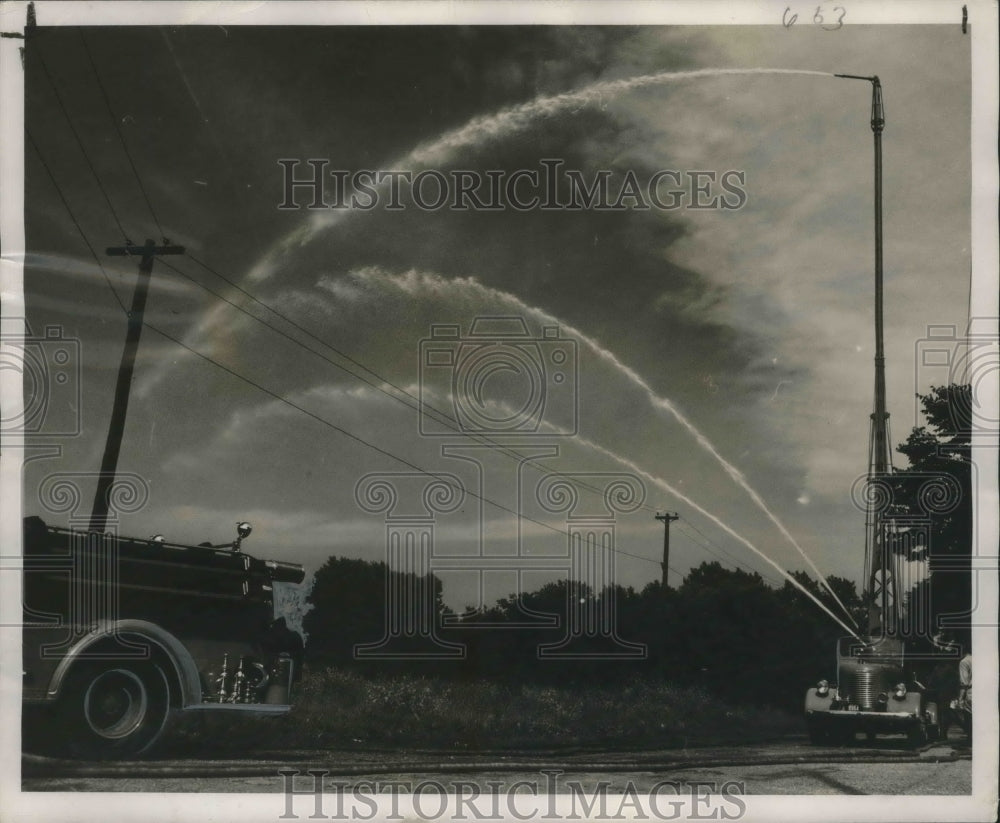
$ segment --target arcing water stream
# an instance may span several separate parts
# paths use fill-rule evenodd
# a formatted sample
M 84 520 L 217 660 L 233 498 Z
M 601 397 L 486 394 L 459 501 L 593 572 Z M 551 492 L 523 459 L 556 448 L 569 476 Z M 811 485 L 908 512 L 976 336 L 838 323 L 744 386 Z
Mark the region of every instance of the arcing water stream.
M 694 438 L 699 445 L 716 459 L 730 477 L 745 490 L 751 499 L 779 529 L 805 560 L 851 622 L 854 618 L 810 558 L 737 468 L 725 460 L 707 437 L 667 399 L 660 396 L 633 370 L 618 360 L 616 356 L 584 333 L 539 308 L 528 305 L 513 294 L 484 286 L 472 279 L 452 280 L 435 275 L 410 273 L 398 277 L 367 269 L 355 275 L 377 290 L 391 284 L 398 288 L 412 289 L 417 279 L 422 291 L 432 296 L 435 292 L 441 295 L 456 288 L 471 288 L 481 291 L 480 297 L 539 319 L 541 323 L 557 325 L 572 338 L 583 344 L 593 353 L 644 392 L 653 407 L 668 411 Z M 686 502 L 750 548 L 781 572 L 783 576 L 804 592 L 809 593 L 773 561 L 717 518 L 706 511 L 662 480 L 642 472 L 651 480 Z M 621 463 L 627 463 L 637 471 L 643 471 L 628 460 L 580 436 L 575 440 L 601 452 Z M 813 597 L 828 613 L 825 606 Z
M 646 471 L 630 460 L 598 444 L 578 436 L 576 441 L 614 460 L 675 497 L 701 514 L 763 559 L 796 588 L 809 598 L 841 627 L 858 640 L 863 642 L 859 635 L 836 615 L 818 598 L 778 564 L 747 539 L 738 533 L 719 518 L 699 505 L 670 484 Z M 820 579 L 826 582 L 820 574 Z
M 755 68 L 751 69 L 714 68 L 682 71 L 668 71 L 615 80 L 597 82 L 577 90 L 554 95 L 543 95 L 525 103 L 475 118 L 427 143 L 419 145 L 407 154 L 388 164 L 387 168 L 409 170 L 432 163 L 444 163 L 457 149 L 467 149 L 514 135 L 542 118 L 551 117 L 603 101 L 612 96 L 652 86 L 695 79 L 724 76 L 769 75 L 799 75 L 834 77 L 832 73 L 806 70 Z M 707 438 L 667 399 L 660 396 L 636 373 L 584 334 L 561 324 L 572 334 L 585 343 L 599 356 L 645 392 L 652 406 L 670 413 L 720 465 L 772 522 L 803 558 L 850 620 L 849 612 L 811 559 L 737 468 L 727 461 Z M 265 279 L 280 263 L 285 254 L 313 239 L 319 232 L 343 221 L 353 212 L 349 209 L 314 212 L 310 221 L 275 244 L 249 273 L 249 280 Z M 769 558 L 715 517 L 660 480 L 642 473 L 711 519 L 762 557 L 846 628 L 825 606 Z M 199 337 L 215 325 L 215 311 L 209 311 L 193 333 Z M 629 462 L 595 444 L 588 444 L 619 461 Z M 540 312 L 522 303 L 526 310 Z
M 541 95 L 530 101 L 489 114 L 476 117 L 459 127 L 448 131 L 431 141 L 419 145 L 406 154 L 385 165 L 380 171 L 413 170 L 431 163 L 445 163 L 455 150 L 475 148 L 489 141 L 500 140 L 514 135 L 541 119 L 569 112 L 604 101 L 616 95 L 648 87 L 690 80 L 724 76 L 771 75 L 801 75 L 833 78 L 833 73 L 808 70 L 763 68 L 711 68 L 660 72 L 616 80 L 599 81 L 575 90 L 554 95 Z M 311 221 L 280 240 L 267 252 L 250 273 L 251 279 L 262 279 L 280 262 L 282 254 L 307 242 L 320 231 L 340 223 L 354 212 L 349 208 L 313 212 Z
M 695 79 L 723 76 L 768 75 L 803 75 L 833 77 L 833 73 L 805 70 L 758 68 L 744 69 L 714 68 L 682 71 L 668 71 L 609 81 L 600 81 L 576 90 L 553 95 L 541 95 L 530 101 L 494 113 L 473 118 L 462 126 L 446 132 L 432 141 L 419 145 L 381 170 L 415 170 L 433 163 L 444 164 L 456 150 L 474 148 L 488 142 L 508 138 L 529 127 L 539 120 L 552 117 L 605 101 L 617 95 L 647 87 Z M 304 238 L 295 232 L 278 244 L 283 250 L 285 241 L 293 240 L 295 245 L 308 241 L 317 231 L 339 223 L 353 212 L 348 209 L 315 212 L 310 230 Z

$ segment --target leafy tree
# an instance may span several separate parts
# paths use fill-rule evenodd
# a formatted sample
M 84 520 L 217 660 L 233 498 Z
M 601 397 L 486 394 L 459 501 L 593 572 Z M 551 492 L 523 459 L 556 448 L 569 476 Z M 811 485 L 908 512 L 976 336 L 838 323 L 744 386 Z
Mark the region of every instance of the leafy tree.
M 837 598 L 804 571 L 790 571 L 789 573 L 797 582 L 818 599 L 837 616 L 844 620 L 844 610 L 840 604 L 844 606 L 848 614 L 858 626 L 863 626 L 866 618 L 865 605 L 853 581 L 833 575 L 825 579 Z M 803 593 L 786 580 L 780 592 L 799 613 L 811 612 L 818 613 L 818 607 L 809 601 Z
M 910 467 L 895 471 L 895 499 L 902 502 L 899 513 L 920 518 L 930 517 L 929 546 L 931 579 L 921 587 L 929 589 L 930 613 L 936 623 L 921 628 L 924 632 L 938 628 L 936 621 L 946 614 L 964 614 L 971 607 L 971 579 L 973 478 L 970 451 L 972 427 L 971 385 L 952 384 L 947 386 L 933 387 L 928 395 L 918 395 L 927 425 L 914 428 L 897 450 L 909 459 Z M 910 600 L 919 600 L 923 594 L 918 590 L 909 593 Z
M 421 577 L 389 570 L 384 561 L 367 561 L 331 556 L 316 573 L 312 589 L 307 599 L 312 608 L 304 617 L 303 624 L 309 636 L 309 654 L 344 663 L 352 661 L 355 644 L 378 643 L 385 636 L 388 617 L 387 588 L 412 591 L 423 589 L 423 595 L 416 601 L 433 604 L 435 620 L 446 611 L 442 601 L 442 583 L 434 574 Z M 426 615 L 396 615 L 401 618 L 418 620 Z

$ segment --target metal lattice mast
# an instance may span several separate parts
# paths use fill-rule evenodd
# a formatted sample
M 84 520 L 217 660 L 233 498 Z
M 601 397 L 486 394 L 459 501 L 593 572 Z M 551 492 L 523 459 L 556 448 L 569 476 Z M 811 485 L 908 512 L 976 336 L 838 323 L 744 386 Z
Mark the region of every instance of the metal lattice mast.
M 888 415 L 886 399 L 883 307 L 882 169 L 882 150 L 881 139 L 885 124 L 881 85 L 878 77 L 863 77 L 851 75 L 836 76 L 867 80 L 872 83 L 871 127 L 874 140 L 874 207 L 875 277 L 874 288 L 875 366 L 874 400 L 870 431 L 868 476 L 869 492 L 867 496 L 865 592 L 868 602 L 868 631 L 870 635 L 892 634 L 897 624 L 898 601 L 890 537 L 891 519 L 875 486 L 885 481 L 891 471 L 891 450 L 888 431 Z

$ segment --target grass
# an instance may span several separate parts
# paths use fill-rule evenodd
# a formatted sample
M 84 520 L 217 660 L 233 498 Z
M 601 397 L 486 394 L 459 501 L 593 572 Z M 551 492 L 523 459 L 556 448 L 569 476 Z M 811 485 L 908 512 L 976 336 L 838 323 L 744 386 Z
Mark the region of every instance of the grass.
M 725 742 L 751 742 L 801 730 L 801 718 L 777 710 L 726 704 L 703 689 L 640 679 L 623 686 L 562 687 L 539 685 L 514 686 L 485 680 L 469 682 L 408 675 L 370 676 L 334 668 L 309 672 L 300 683 L 290 715 L 276 719 L 202 717 L 200 722 L 183 726 L 170 749 L 194 747 L 205 753 L 248 752 L 277 749 L 368 748 L 475 750 L 613 747 L 633 749 L 706 745 Z

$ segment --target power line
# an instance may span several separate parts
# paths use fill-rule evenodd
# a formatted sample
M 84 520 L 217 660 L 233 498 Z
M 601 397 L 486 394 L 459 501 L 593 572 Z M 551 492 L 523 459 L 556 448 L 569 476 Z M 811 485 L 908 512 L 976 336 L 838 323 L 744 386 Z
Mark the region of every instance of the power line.
M 434 412 L 436 421 L 463 436 L 469 437 L 496 447 L 499 452 L 543 472 L 550 472 L 550 469 L 533 458 L 525 458 L 513 448 L 496 442 L 485 434 L 465 431 L 454 417 L 422 400 L 321 338 L 291 318 L 279 311 L 209 265 L 189 253 L 188 257 L 256 303 L 319 343 L 414 401 L 415 405 L 375 384 L 340 364 L 329 359 L 220 294 L 182 272 L 179 273 L 248 316 L 256 320 L 292 342 L 315 354 L 331 364 L 419 413 Z M 722 552 L 734 568 L 741 568 L 753 574 L 757 574 L 774 585 L 781 585 L 780 581 L 765 575 L 739 560 L 706 536 L 702 531 L 693 525 L 689 524 L 709 543 Z M 572 478 L 559 472 L 552 472 L 578 487 L 601 495 L 601 490 L 584 482 Z M 714 557 L 726 563 L 725 559 L 702 543 L 686 535 L 694 542 Z M 651 505 L 643 504 L 640 508 L 652 512 L 656 511 Z M 176 267 L 167 263 L 177 272 Z M 640 558 L 651 562 L 649 558 Z
M 542 471 L 548 471 L 548 467 L 541 465 L 533 458 L 526 458 L 514 449 L 492 440 L 485 434 L 466 431 L 453 416 L 427 403 L 317 335 L 290 317 L 258 297 L 188 251 L 186 256 L 258 305 L 388 386 L 414 401 L 410 404 L 402 397 L 391 393 L 362 376 L 327 358 L 229 299 L 191 277 L 166 260 L 162 262 L 179 274 L 263 325 L 343 371 L 419 413 L 433 412 L 437 421 L 459 434 L 472 438 L 496 447 L 505 455 L 526 463 Z M 716 544 L 712 543 L 729 558 L 732 563 L 755 573 L 752 568 L 742 563 Z M 599 494 L 601 490 L 583 482 L 571 480 L 577 486 Z M 640 508 L 652 512 L 656 511 L 651 505 L 643 504 Z M 691 540 L 705 549 L 705 544 Z M 698 530 L 706 540 L 711 543 L 702 531 Z M 709 549 L 713 556 L 719 557 Z
M 543 472 L 547 472 L 564 477 L 575 486 L 599 495 L 603 492 L 594 486 L 549 469 L 532 458 L 526 458 L 515 450 L 492 440 L 485 434 L 466 431 L 454 417 L 414 396 L 411 392 L 387 379 L 351 356 L 319 337 L 299 323 L 266 303 L 194 255 L 187 254 L 193 261 L 265 309 L 355 366 L 414 401 L 416 405 L 411 403 L 311 348 L 192 277 L 167 261 L 161 261 L 164 265 L 281 336 L 389 397 L 420 413 L 432 412 L 436 421 L 459 434 L 496 447 L 500 453 Z M 162 236 L 163 232 L 138 170 L 121 132 L 107 93 L 84 35 L 81 29 L 80 37 L 101 93 L 107 111 L 140 190 Z M 118 226 L 128 243 L 130 242 L 96 170 L 91 161 L 40 53 L 39 58 L 60 107 Z M 128 310 L 115 290 L 105 269 L 76 220 L 51 171 L 38 153 L 72 220 L 86 243 L 120 306 L 127 315 Z M 622 552 L 638 559 L 655 562 L 649 558 Z M 652 506 L 642 505 L 643 510 L 653 511 Z
M 290 400 L 282 395 L 269 389 L 248 377 L 239 373 L 209 356 L 197 350 L 151 323 L 146 322 L 147 327 L 194 355 L 263 393 L 366 447 L 371 449 L 422 474 L 435 479 L 461 492 L 466 493 L 496 508 L 543 527 L 563 536 L 569 536 L 569 532 L 523 514 L 474 491 L 469 490 L 413 462 L 375 444 Z M 656 561 L 618 549 L 612 549 L 615 553 L 624 554 L 640 560 L 656 563 Z
M 523 456 L 513 448 L 497 442 L 484 433 L 466 431 L 456 418 L 424 401 L 318 336 L 300 324 L 251 293 L 203 261 L 188 253 L 188 257 L 265 309 L 317 342 L 397 391 L 414 402 L 410 403 L 403 397 L 387 391 L 381 386 L 354 372 L 305 344 L 216 291 L 196 280 L 173 264 L 167 261 L 160 261 L 166 266 L 219 299 L 293 343 L 312 353 L 323 360 L 418 413 L 434 412 L 435 420 L 458 434 L 494 447 L 502 454 L 541 471 L 563 477 L 576 486 L 599 495 L 604 493 L 601 489 L 559 472 L 552 471 L 546 466 L 539 464 L 537 459 Z M 652 507 L 644 504 L 641 508 L 653 511 Z
M 437 422 L 442 423 L 457 433 L 495 446 L 500 453 L 532 466 L 540 471 L 549 472 L 549 468 L 538 464 L 534 458 L 527 458 L 510 448 L 498 443 L 481 433 L 465 431 L 454 417 L 414 397 L 412 393 L 388 380 L 362 363 L 311 332 L 303 326 L 258 298 L 195 256 L 188 255 L 192 260 L 242 293 L 256 303 L 349 362 L 415 401 L 419 405 L 414 405 L 338 363 L 309 347 L 205 285 L 197 281 L 175 266 L 163 261 L 169 268 L 273 331 L 361 381 L 412 409 L 424 414 L 428 410 L 434 413 Z M 80 31 L 81 42 L 89 60 L 108 113 L 150 213 L 162 235 L 163 231 L 137 168 L 118 125 L 110 100 L 82 31 Z M 88 162 L 89 167 L 120 229 L 125 234 L 109 197 L 74 127 L 51 76 L 43 63 L 47 76 L 62 110 Z M 118 303 L 127 314 L 124 304 L 113 286 L 107 273 L 72 213 L 68 203 L 57 185 L 57 190 L 70 216 L 95 259 Z M 335 429 L 424 473 L 436 476 L 410 464 L 404 459 L 397 457 L 329 422 L 324 421 Z M 603 493 L 600 489 L 558 472 L 550 472 L 566 479 L 574 485 L 598 494 Z M 211 359 L 192 349 L 154 326 L 147 324 L 157 332 L 192 352 L 214 363 Z M 290 402 L 228 369 L 221 364 L 215 363 L 221 368 L 257 387 L 262 391 L 286 402 Z M 621 550 L 615 550 L 619 553 L 638 559 L 653 563 L 657 561 Z M 523 515 L 485 498 L 481 498 L 486 502 L 519 516 Z M 54 185 L 55 178 L 39 153 L 40 158 Z M 540 521 L 524 518 L 548 528 L 554 528 Z M 653 511 L 652 506 L 642 505 L 645 510 Z M 566 534 L 562 530 L 553 529 L 559 533 Z M 303 409 L 303 413 L 312 414 Z M 727 554 L 736 563 L 740 563 Z M 718 557 L 713 551 L 708 552 Z
M 392 453 L 365 439 L 298 405 L 247 377 L 238 373 L 208 356 L 194 349 L 151 323 L 145 322 L 146 326 L 170 341 L 262 392 L 350 438 L 408 467 L 451 486 L 455 485 L 445 478 L 435 474 L 406 459 Z M 72 222 L 105 279 L 117 303 L 124 313 L 128 316 L 128 310 L 114 286 L 100 258 L 76 217 L 53 173 L 45 159 L 32 135 L 26 130 L 27 136 L 44 168 Z M 564 536 L 569 536 L 567 532 L 542 521 L 528 517 L 485 496 L 465 489 L 461 487 L 457 487 L 459 491 L 470 494 L 483 502 Z M 654 563 L 654 560 L 619 549 L 612 549 L 617 553 L 629 556 L 639 560 Z M 300 343 L 254 315 L 247 314 L 293 342 Z M 202 284 L 198 284 L 217 297 L 224 300 L 237 308 L 241 308 Z M 170 268 L 186 277 L 193 282 L 198 283 L 175 267 L 168 264 Z M 90 170 L 100 186 L 100 181 L 95 169 L 90 163 Z M 72 129 L 72 122 L 64 108 L 64 113 Z M 359 367 L 364 368 L 373 374 L 376 374 L 359 363 Z M 108 203 L 114 215 L 113 207 L 108 197 Z
M 147 321 L 146 326 L 172 342 L 201 358 L 274 398 L 279 400 L 306 414 L 314 419 L 367 446 L 422 473 L 453 486 L 450 482 L 371 443 L 295 404 L 232 370 L 215 360 L 197 351 Z M 127 316 L 128 310 L 111 281 L 99 257 L 76 218 L 66 198 L 31 134 L 26 130 L 28 138 L 70 218 L 104 276 L 108 286 L 122 310 Z M 503 506 L 483 496 L 473 493 L 471 494 L 489 504 L 554 531 L 562 535 L 567 535 L 567 532 L 532 518 L 525 518 L 523 514 Z M 224 297 L 196 281 L 180 269 L 165 260 L 161 260 L 161 263 L 212 294 L 237 308 L 241 308 Z M 615 553 L 658 565 L 656 560 L 616 548 Z M 251 317 L 257 320 L 293 342 L 302 344 L 254 315 L 247 313 Z M 312 349 L 307 349 L 323 359 L 341 368 L 342 367 Z M 594 491 L 599 491 L 594 487 L 584 484 L 576 483 Z M 672 566 L 668 568 L 676 574 L 682 574 Z M 370 385 L 375 385 L 358 376 L 354 375 Z M 256 301 L 268 308 L 262 301 Z M 365 369 L 374 374 L 370 369 Z
M 720 556 L 709 547 L 714 547 L 734 565 L 743 569 L 753 574 L 757 574 L 772 583 L 780 586 L 780 582 L 774 579 L 741 561 L 710 538 L 689 520 L 681 520 L 678 525 L 685 537 L 701 547 L 716 558 Z M 700 535 L 703 540 L 698 540 L 689 533 L 686 529 L 692 529 Z
M 387 391 L 381 386 L 349 369 L 310 347 L 206 285 L 196 280 L 171 262 L 164 260 L 161 263 L 214 296 L 293 343 L 312 353 L 321 359 L 418 413 L 434 412 L 437 421 L 459 434 L 493 445 L 504 455 L 530 465 L 540 471 L 550 471 L 548 467 L 541 465 L 533 458 L 526 458 L 514 449 L 492 440 L 483 433 L 465 431 L 454 417 L 422 401 L 404 388 L 399 386 L 318 336 L 293 319 L 276 309 L 189 252 L 186 256 L 266 310 L 374 377 L 397 390 L 403 397 Z M 575 486 L 599 494 L 603 493 L 599 488 L 557 472 L 550 472 L 564 477 Z M 752 568 L 742 563 L 720 547 L 713 544 L 729 558 L 731 563 L 754 573 Z M 725 562 L 724 558 L 703 543 L 688 537 L 696 544 L 713 556 Z M 654 508 L 644 503 L 640 508 L 650 511 Z M 411 398 L 414 403 L 409 403 L 405 398 Z M 652 562 L 648 557 L 640 559 Z
M 330 422 L 299 407 L 282 397 L 266 389 L 248 378 L 242 376 L 219 363 L 187 346 L 177 339 L 172 337 L 156 327 L 149 325 L 153 330 L 200 357 L 214 363 L 234 376 L 244 381 L 275 398 L 292 406 L 312 417 L 356 440 L 363 443 L 404 464 L 415 468 L 422 473 L 447 483 L 446 481 L 434 474 L 420 468 L 406 460 L 376 446 Z M 118 128 L 118 125 L 106 91 L 101 83 L 100 76 L 86 43 L 85 38 L 81 30 L 81 38 L 97 80 L 99 86 L 117 135 L 124 151 L 128 159 L 134 175 L 155 223 L 162 236 L 164 234 L 160 223 L 153 208 L 134 162 L 129 152 L 123 136 Z M 82 236 L 104 275 L 107 282 L 119 303 L 124 308 L 104 268 L 82 230 L 78 222 L 73 215 L 68 203 L 57 185 L 57 190 L 75 225 Z M 524 517 L 521 514 L 473 492 L 472 496 L 476 497 L 497 507 L 514 514 L 519 517 Z M 522 518 L 528 520 L 551 530 L 557 533 L 568 536 L 567 532 L 531 518 Z M 611 549 L 616 553 L 627 555 L 642 560 L 653 563 L 657 563 L 657 561 L 617 549 Z M 90 162 L 85 150 L 82 145 L 82 141 L 79 141 L 91 171 L 100 186 L 100 179 L 95 170 Z M 72 128 L 72 122 L 64 106 L 62 106 L 61 99 L 57 92 L 57 99 L 65 115 Z M 41 160 L 54 184 L 55 179 L 47 165 Z M 41 155 L 36 144 L 33 142 L 36 152 L 42 160 Z M 110 206 L 110 199 L 101 187 Z M 577 486 L 586 487 L 584 484 L 576 483 Z M 117 215 L 112 208 L 112 212 L 117 220 Z M 522 458 L 523 462 L 531 462 L 529 461 Z M 165 236 L 163 241 L 167 242 Z M 367 367 L 360 366 L 363 368 L 367 369 Z M 51 75 L 49 79 L 51 83 Z M 54 83 L 53 88 L 55 89 Z
M 533 458 L 525 458 L 509 447 L 504 447 L 480 433 L 472 433 L 465 431 L 454 417 L 413 396 L 411 392 L 397 385 L 310 331 L 259 298 L 188 251 L 187 256 L 207 271 L 219 278 L 259 305 L 346 360 L 402 394 L 414 399 L 420 405 L 412 406 L 400 397 L 392 394 L 312 349 L 307 349 L 327 362 L 420 413 L 433 412 L 437 422 L 465 436 L 472 437 L 495 446 L 504 454 L 545 472 L 548 468 L 538 465 Z M 201 283 L 172 265 L 162 261 L 173 270 L 254 319 L 299 345 L 302 344 Z M 199 103 L 179 63 L 172 44 L 165 30 L 163 37 L 178 72 L 200 117 L 205 120 Z M 760 574 L 766 580 L 779 585 L 778 581 L 764 575 L 738 560 L 716 544 L 712 543 L 729 559 L 733 566 L 743 568 L 752 573 Z M 685 533 L 687 538 L 713 556 L 723 560 L 706 544 Z M 599 494 L 600 490 L 588 484 L 566 478 L 576 485 Z M 656 511 L 651 505 L 643 505 L 642 508 L 650 512 Z M 707 541 L 705 534 L 698 530 Z M 671 571 L 678 572 L 670 566 Z M 647 558 L 639 558 L 651 562 Z
M 562 477 L 577 487 L 602 495 L 603 490 L 540 464 L 535 458 L 526 457 L 512 448 L 496 442 L 482 433 L 465 431 L 456 419 L 416 397 L 321 339 L 297 323 L 202 263 L 210 271 L 245 294 L 257 303 L 292 325 L 325 347 L 330 349 L 384 382 L 415 402 L 410 404 L 404 398 L 387 391 L 381 386 L 354 372 L 312 348 L 247 310 L 233 301 L 193 278 L 181 269 L 167 261 L 160 261 L 167 267 L 272 331 L 330 364 L 419 414 L 431 410 L 436 415 L 435 420 L 460 435 L 494 447 L 501 454 L 543 472 Z
M 310 352 L 332 366 L 359 380 L 374 389 L 416 411 L 421 411 L 420 399 L 364 366 L 251 294 L 189 254 L 187 256 L 192 259 L 272 313 L 293 326 L 322 345 L 366 371 L 382 382 L 396 389 L 402 394 L 414 400 L 415 404 L 408 403 L 405 399 L 388 391 L 383 387 L 319 352 L 293 337 L 281 329 L 249 311 L 224 295 L 197 280 L 173 264 L 163 261 L 168 268 L 232 307 L 294 344 Z M 461 430 L 454 419 L 427 404 L 422 405 L 442 417 L 436 421 L 443 425 L 452 427 L 456 433 L 471 435 Z
M 290 406 L 323 424 L 368 447 L 421 473 L 454 487 L 453 483 L 362 438 L 311 412 L 229 368 L 210 357 L 195 350 L 151 323 L 145 322 L 147 327 L 179 346 L 266 394 Z M 70 218 L 105 278 L 108 286 L 122 310 L 127 315 L 128 311 L 108 275 L 96 251 L 93 247 L 75 216 L 66 198 L 31 134 L 26 130 L 28 138 Z M 568 536 L 568 532 L 535 519 L 526 517 L 521 513 L 474 492 L 468 492 L 482 501 L 562 535 Z M 162 263 L 226 302 L 230 301 L 194 280 L 181 270 L 164 260 Z M 614 548 L 615 553 L 658 565 L 658 561 L 622 549 Z M 293 342 L 299 342 L 253 315 L 249 315 Z M 600 491 L 586 484 L 575 483 L 595 491 Z M 682 573 L 672 566 L 668 569 L 678 575 Z M 460 491 L 467 491 L 462 487 L 458 487 Z
M 55 82 L 39 49 L 35 49 L 35 53 L 56 99 L 58 105 L 80 150 L 113 217 L 126 243 L 131 243 L 106 190 L 103 185 L 84 144 L 76 128 Z
M 130 153 L 123 135 L 119 127 L 118 122 L 95 62 L 89 48 L 82 28 L 78 29 L 83 47 L 86 53 L 92 69 L 114 129 L 134 175 L 141 193 L 154 222 L 165 245 L 167 239 L 147 192 L 137 168 Z
M 27 137 L 56 191 L 71 220 L 97 264 L 118 304 L 124 313 L 128 315 L 128 310 L 113 284 L 99 257 L 91 244 L 74 214 L 63 192 L 32 135 L 26 128 L 25 132 Z
M 144 325 L 168 340 L 267 395 L 295 409 L 320 423 L 393 460 L 483 501 L 483 502 L 564 536 L 569 536 L 568 532 L 545 522 L 526 516 L 483 495 L 456 485 L 451 481 L 385 449 L 310 411 L 186 344 L 153 324 L 145 321 Z M 88 239 L 31 134 L 25 130 L 28 138 L 54 186 L 66 211 L 105 278 L 116 300 L 124 313 L 128 314 L 128 310 L 115 289 L 96 251 Z M 612 549 L 617 553 L 653 563 L 657 561 L 619 549 Z

